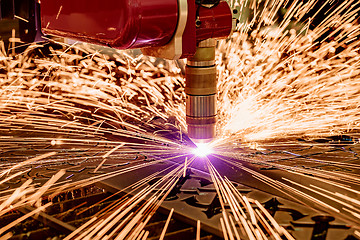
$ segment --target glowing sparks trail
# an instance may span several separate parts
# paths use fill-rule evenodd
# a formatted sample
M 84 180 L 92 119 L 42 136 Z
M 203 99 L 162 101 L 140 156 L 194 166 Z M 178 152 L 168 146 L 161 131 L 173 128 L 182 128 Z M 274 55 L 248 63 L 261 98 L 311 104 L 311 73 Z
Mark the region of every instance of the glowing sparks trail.
M 313 29 L 310 19 L 304 27 L 300 22 L 306 13 L 311 11 L 311 19 L 320 18 L 310 9 L 318 2 L 309 0 L 304 3 L 300 1 L 292 1 L 292 11 L 288 10 L 282 22 L 277 24 L 274 12 L 269 12 L 273 7 L 283 8 L 282 1 L 276 6 L 271 6 L 255 16 L 252 20 L 240 25 L 240 32 L 235 33 L 231 41 L 220 42 L 218 60 L 221 64 L 219 76 L 219 101 L 221 137 L 226 133 L 236 135 L 233 137 L 251 141 L 298 136 L 317 137 L 332 134 L 338 134 L 359 128 L 359 95 L 358 91 L 360 87 L 359 73 L 360 67 L 359 56 L 359 42 L 357 38 L 360 30 L 355 14 L 359 11 L 357 1 L 348 1 L 332 11 Z M 322 8 L 328 9 L 331 5 L 323 3 Z M 328 29 L 337 29 L 330 34 Z M 289 19 L 293 15 L 292 23 Z
M 65 239 L 146 239 L 150 233 L 145 228 L 156 210 L 179 183 L 185 180 L 194 165 L 205 162 L 221 205 L 220 225 L 225 239 L 293 239 L 290 233 L 277 223 L 260 202 L 241 194 L 234 185 L 228 171 L 224 177 L 219 166 L 238 170 L 253 181 L 253 187 L 269 189 L 307 206 L 333 214 L 360 227 L 359 201 L 355 198 L 360 194 L 359 163 L 317 159 L 311 156 L 304 157 L 299 165 L 296 158 L 302 156 L 289 150 L 275 150 L 284 155 L 293 155 L 292 159 L 283 162 L 281 158 L 271 158 L 269 152 L 278 147 L 298 147 L 320 146 L 324 144 L 304 141 L 320 137 L 356 132 L 359 128 L 360 74 L 359 39 L 360 27 L 356 18 L 359 6 L 355 0 L 347 1 L 329 10 L 327 16 L 318 24 L 311 23 L 321 14 L 317 1 L 254 1 L 232 2 L 241 7 L 240 25 L 230 40 L 224 40 L 219 43 L 217 53 L 219 75 L 218 116 L 218 138 L 211 143 L 194 145 L 186 138 L 184 80 L 181 74 L 182 61 L 166 62 L 158 59 L 113 51 L 105 55 L 98 49 L 84 45 L 60 46 L 31 44 L 22 54 L 7 54 L 3 47 L 0 52 L 0 155 L 4 160 L 0 166 L 0 185 L 28 174 L 28 180 L 20 179 L 18 188 L 2 190 L 0 197 L 0 216 L 26 205 L 39 207 L 18 220 L 0 229 L 0 237 L 5 238 L 13 234 L 7 231 L 20 221 L 32 216 L 50 206 L 51 202 L 42 205 L 41 196 L 51 198 L 63 192 L 150 167 L 162 162 L 171 164 L 165 168 L 152 173 L 122 190 L 125 195 L 102 212 L 96 214 Z M 48 167 L 50 178 L 39 186 L 31 175 L 34 169 Z M 83 171 L 87 166 L 93 176 L 84 179 L 75 179 L 66 172 Z M 71 163 L 59 172 L 50 168 L 64 163 Z M 197 220 L 196 238 L 200 240 L 200 221 Z M 341 167 L 351 170 L 339 173 L 330 168 Z M 328 0 L 320 9 L 327 10 L 332 3 Z M 330 169 L 312 168 L 316 164 L 322 164 Z M 303 138 L 303 142 L 278 139 Z M 164 236 L 172 214 L 172 209 L 163 232 Z M 360 142 L 355 138 L 351 138 L 352 145 Z M 279 172 L 264 172 L 263 167 Z M 306 185 L 298 179 L 307 179 Z M 286 10 L 279 18 L 279 11 Z
M 235 239 L 242 239 L 244 238 L 235 226 L 236 223 L 241 229 L 245 229 L 246 234 L 246 238 L 255 240 L 256 239 L 267 239 L 266 235 L 263 229 L 267 230 L 271 237 L 280 240 L 283 236 L 287 239 L 294 239 L 283 227 L 279 226 L 273 218 L 267 211 L 257 200 L 249 199 L 238 192 L 231 182 L 227 179 L 223 179 L 216 170 L 212 164 L 208 160 L 208 167 L 221 203 L 223 218 L 220 219 L 223 226 L 223 230 L 224 238 L 233 240 Z M 232 216 L 228 214 L 225 208 L 225 202 L 229 205 L 231 210 Z M 260 208 L 255 210 L 250 204 L 250 201 L 255 204 Z M 242 210 L 245 209 L 246 213 Z

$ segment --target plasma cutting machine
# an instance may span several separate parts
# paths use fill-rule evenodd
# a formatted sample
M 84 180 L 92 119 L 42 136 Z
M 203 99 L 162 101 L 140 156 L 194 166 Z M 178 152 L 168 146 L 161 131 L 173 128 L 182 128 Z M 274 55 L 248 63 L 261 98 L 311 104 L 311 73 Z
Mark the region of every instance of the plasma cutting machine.
M 124 49 L 141 48 L 143 54 L 168 59 L 174 59 L 187 58 L 186 73 L 186 120 L 188 127 L 188 136 L 195 142 L 208 142 L 215 137 L 217 79 L 215 61 L 215 53 L 216 39 L 229 36 L 236 24 L 236 20 L 231 9 L 226 1 L 216 0 L 100 0 L 63 0 L 59 1 L 49 0 L 42 0 L 33 4 L 37 6 L 32 12 L 37 20 L 34 24 L 38 31 L 48 35 L 53 35 L 106 46 L 118 49 Z

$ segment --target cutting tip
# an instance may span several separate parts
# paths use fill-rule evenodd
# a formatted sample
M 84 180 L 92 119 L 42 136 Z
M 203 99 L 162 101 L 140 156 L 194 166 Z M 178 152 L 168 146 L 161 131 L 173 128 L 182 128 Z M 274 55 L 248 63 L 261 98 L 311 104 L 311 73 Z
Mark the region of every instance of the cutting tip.
M 197 143 L 195 148 L 192 151 L 193 154 L 199 157 L 205 157 L 213 153 L 213 149 L 210 143 Z
M 207 144 L 213 141 L 213 138 L 204 139 L 200 139 L 190 138 L 190 139 L 195 145 L 202 144 Z

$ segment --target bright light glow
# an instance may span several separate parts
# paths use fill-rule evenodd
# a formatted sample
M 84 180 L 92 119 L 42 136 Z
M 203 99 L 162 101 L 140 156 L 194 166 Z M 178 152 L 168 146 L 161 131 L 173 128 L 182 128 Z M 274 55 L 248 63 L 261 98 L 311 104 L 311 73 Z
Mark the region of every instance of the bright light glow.
M 205 143 L 198 143 L 196 148 L 193 150 L 193 154 L 194 154 L 199 157 L 204 157 L 214 152 L 213 151 L 213 150 L 209 144 Z

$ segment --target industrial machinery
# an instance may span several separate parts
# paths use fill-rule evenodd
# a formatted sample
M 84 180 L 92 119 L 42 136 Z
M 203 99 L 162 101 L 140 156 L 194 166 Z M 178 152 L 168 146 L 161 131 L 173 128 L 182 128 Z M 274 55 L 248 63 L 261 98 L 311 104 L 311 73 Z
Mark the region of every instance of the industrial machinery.
M 60 1 L 44 0 L 37 2 L 28 0 L 21 3 L 10 4 L 5 1 L 1 2 L 3 12 L 13 11 L 12 15 L 15 16 L 19 8 L 24 8 L 24 3 L 31 7 L 32 3 L 34 7 L 25 19 L 33 19 L 27 23 L 34 25 L 26 28 L 35 28 L 33 40 L 39 40 L 39 35 L 43 34 L 75 39 L 81 41 L 102 45 L 118 49 L 142 48 L 142 52 L 146 55 L 169 59 L 187 58 L 186 73 L 186 119 L 188 127 L 188 136 L 195 142 L 209 142 L 215 135 L 216 113 L 216 78 L 215 53 L 216 39 L 228 37 L 236 23 L 233 13 L 226 1 L 216 0 L 107 0 L 100 1 L 96 0 L 79 0 L 75 1 L 67 0 Z

